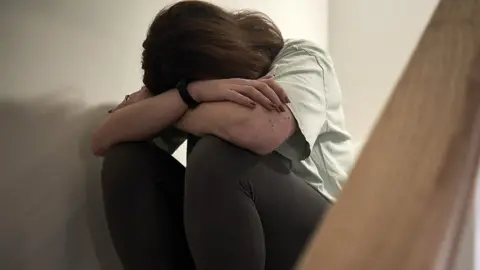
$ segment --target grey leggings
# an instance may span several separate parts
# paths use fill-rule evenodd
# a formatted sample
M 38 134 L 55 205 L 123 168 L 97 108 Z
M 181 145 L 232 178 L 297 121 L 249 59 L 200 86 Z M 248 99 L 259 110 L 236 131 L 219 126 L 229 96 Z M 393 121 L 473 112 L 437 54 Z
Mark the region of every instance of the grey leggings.
M 107 220 L 114 246 L 126 270 L 194 270 L 289 270 L 293 268 L 309 237 L 330 205 L 326 199 L 301 179 L 296 178 L 291 172 L 289 161 L 278 155 L 259 156 L 212 136 L 206 136 L 198 142 L 189 156 L 187 169 L 169 154 L 147 142 L 129 143 L 118 145 L 109 150 L 105 158 L 102 173 L 102 182 Z

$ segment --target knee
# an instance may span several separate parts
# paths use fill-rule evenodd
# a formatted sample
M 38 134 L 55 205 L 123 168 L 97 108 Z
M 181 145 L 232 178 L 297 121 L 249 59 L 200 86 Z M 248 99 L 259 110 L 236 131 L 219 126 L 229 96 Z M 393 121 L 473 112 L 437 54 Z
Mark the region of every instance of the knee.
M 237 179 L 239 175 L 244 173 L 258 161 L 260 156 L 249 151 L 236 146 L 218 137 L 209 135 L 204 137 L 198 141 L 188 158 L 188 161 L 186 171 L 186 179 L 187 183 L 208 181 L 208 187 L 215 183 L 216 179 L 223 182 L 228 181 L 227 179 Z
M 155 150 L 153 145 L 146 142 L 131 142 L 127 143 L 124 143 L 112 146 L 106 153 L 104 157 L 102 169 L 102 173 L 107 175 L 119 173 L 133 169 L 134 169 L 144 161 L 148 162 L 149 159 L 153 158 Z
M 103 186 L 113 184 L 117 185 L 123 180 L 130 180 L 138 178 L 139 173 L 144 173 L 149 172 L 155 169 L 157 170 L 163 166 L 167 167 L 170 159 L 174 159 L 168 153 L 149 142 L 129 142 L 116 145 L 109 149 L 106 153 L 103 162 L 101 174 Z

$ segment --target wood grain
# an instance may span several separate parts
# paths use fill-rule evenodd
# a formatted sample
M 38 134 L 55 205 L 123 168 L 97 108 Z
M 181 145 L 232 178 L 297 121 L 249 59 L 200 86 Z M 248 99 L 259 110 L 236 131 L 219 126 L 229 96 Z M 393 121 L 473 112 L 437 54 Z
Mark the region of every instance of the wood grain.
M 480 17 L 480 0 L 442 0 L 439 4 L 407 66 L 360 156 L 343 193 L 312 240 L 297 268 L 301 270 L 327 269 L 332 270 L 412 270 L 451 269 L 451 258 L 455 255 L 459 232 L 465 217 L 465 210 L 470 202 L 479 160 L 480 148 L 480 53 L 479 49 Z

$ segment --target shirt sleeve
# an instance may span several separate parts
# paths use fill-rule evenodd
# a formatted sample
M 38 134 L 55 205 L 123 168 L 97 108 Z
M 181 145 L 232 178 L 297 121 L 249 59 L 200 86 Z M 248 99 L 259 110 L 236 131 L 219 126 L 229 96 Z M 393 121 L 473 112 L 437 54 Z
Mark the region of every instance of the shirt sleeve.
M 188 134 L 185 132 L 178 129 L 173 126 L 171 126 L 161 131 L 153 140 L 154 143 L 160 148 L 166 151 L 171 154 L 173 154 L 178 148 L 187 138 Z
M 318 137 L 326 127 L 327 121 L 327 98 L 328 84 L 328 76 L 334 76 L 329 56 L 323 50 L 311 43 L 307 42 L 289 46 L 282 52 L 274 63 L 272 72 L 275 74 L 275 79 L 285 90 L 290 102 L 287 106 L 291 111 L 296 121 L 298 127 L 296 132 L 283 144 L 277 150 L 278 152 L 292 159 L 302 160 L 310 156 L 313 147 Z

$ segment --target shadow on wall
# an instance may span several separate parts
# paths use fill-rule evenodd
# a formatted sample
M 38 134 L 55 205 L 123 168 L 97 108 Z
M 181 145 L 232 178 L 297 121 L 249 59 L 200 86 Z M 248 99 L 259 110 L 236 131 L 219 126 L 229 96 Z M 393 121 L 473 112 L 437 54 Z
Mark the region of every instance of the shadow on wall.
M 54 269 L 77 270 L 113 270 L 121 268 L 111 245 L 104 218 L 99 175 L 101 160 L 93 157 L 89 152 L 89 138 L 92 128 L 110 107 L 104 106 L 89 109 L 75 98 L 58 98 L 64 96 L 67 91 L 63 89 L 41 98 L 26 100 L 0 100 L 0 122 L 2 126 L 0 130 L 0 153 L 2 168 L 0 174 L 0 263 L 2 270 L 50 270 Z

